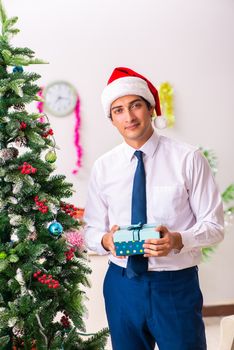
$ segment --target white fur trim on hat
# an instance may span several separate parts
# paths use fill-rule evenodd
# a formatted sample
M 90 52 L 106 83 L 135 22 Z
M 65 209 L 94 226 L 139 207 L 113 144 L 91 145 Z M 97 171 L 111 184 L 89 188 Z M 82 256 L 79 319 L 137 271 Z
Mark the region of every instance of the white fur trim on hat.
M 117 99 L 124 96 L 131 95 L 137 95 L 142 97 L 148 101 L 154 108 L 155 102 L 153 95 L 150 90 L 147 84 L 143 79 L 136 77 L 123 77 L 115 80 L 106 86 L 104 89 L 101 97 L 104 110 L 106 116 L 110 117 L 110 112 L 111 104 Z
M 154 118 L 154 123 L 155 127 L 159 129 L 163 129 L 167 127 L 167 120 L 165 116 L 156 116 L 155 120 Z

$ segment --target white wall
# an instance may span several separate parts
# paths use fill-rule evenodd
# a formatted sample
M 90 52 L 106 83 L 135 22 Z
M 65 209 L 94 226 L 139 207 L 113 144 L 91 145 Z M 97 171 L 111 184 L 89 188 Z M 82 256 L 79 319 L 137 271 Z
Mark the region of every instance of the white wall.
M 82 105 L 82 144 L 84 151 L 83 166 L 77 177 L 71 174 L 75 161 L 75 152 L 73 141 L 74 116 L 60 118 L 50 117 L 57 142 L 61 149 L 58 161 L 58 172 L 66 174 L 69 181 L 73 182 L 77 191 L 73 200 L 78 206 L 83 206 L 85 202 L 88 178 L 92 164 L 97 157 L 118 143 L 121 139 L 108 120 L 104 118 L 100 101 L 100 94 L 115 66 L 128 66 L 148 77 L 157 85 L 167 80 L 174 86 L 176 123 L 173 129 L 165 131 L 164 134 L 197 145 L 214 149 L 219 161 L 217 180 L 222 192 L 234 179 L 233 142 L 234 118 L 233 114 L 234 106 L 233 90 L 234 74 L 233 64 L 234 60 L 234 4 L 232 0 L 134 0 L 119 1 L 115 0 L 43 0 L 39 1 L 21 0 L 4 0 L 9 16 L 18 15 L 21 32 L 13 43 L 34 48 L 38 56 L 49 61 L 51 65 L 37 66 L 33 69 L 42 75 L 41 84 L 45 85 L 52 81 L 64 79 L 74 84 L 78 90 Z M 234 261 L 232 250 L 234 228 L 227 233 L 227 237 L 207 264 L 201 264 L 200 272 L 205 304 L 224 303 L 234 302 L 234 283 L 232 268 Z M 93 309 L 90 313 L 91 323 L 99 318 L 98 303 L 94 302 L 95 295 L 100 295 L 100 278 L 105 268 L 105 258 L 96 257 L 91 259 L 94 265 L 93 286 L 89 307 Z

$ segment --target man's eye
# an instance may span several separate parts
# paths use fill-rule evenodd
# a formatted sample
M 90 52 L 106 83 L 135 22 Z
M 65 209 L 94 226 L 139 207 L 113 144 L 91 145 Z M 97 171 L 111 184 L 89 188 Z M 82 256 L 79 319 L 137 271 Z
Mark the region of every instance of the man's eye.
M 137 103 L 133 103 L 131 106 L 131 109 L 135 109 L 140 108 L 142 104 L 140 103 L 142 102 L 135 102 Z
M 123 112 L 123 108 L 118 108 L 114 110 L 114 113 L 117 114 L 121 114 Z

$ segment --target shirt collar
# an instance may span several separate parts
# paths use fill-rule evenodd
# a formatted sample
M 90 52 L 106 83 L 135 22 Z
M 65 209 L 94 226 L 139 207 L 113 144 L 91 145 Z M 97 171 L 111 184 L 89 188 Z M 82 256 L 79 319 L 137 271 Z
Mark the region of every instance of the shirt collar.
M 156 132 L 155 130 L 152 135 L 139 150 L 140 150 L 148 157 L 152 157 L 154 154 L 158 145 L 159 137 Z M 125 142 L 123 143 L 124 147 L 125 154 L 128 160 L 131 161 L 136 150 L 136 149 L 130 146 Z

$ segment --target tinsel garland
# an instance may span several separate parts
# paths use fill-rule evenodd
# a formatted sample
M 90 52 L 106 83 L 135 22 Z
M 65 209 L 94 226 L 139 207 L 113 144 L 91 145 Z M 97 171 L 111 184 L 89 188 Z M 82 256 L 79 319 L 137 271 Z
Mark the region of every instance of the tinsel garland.
M 77 157 L 76 166 L 72 171 L 73 174 L 77 174 L 79 169 L 80 168 L 82 164 L 81 159 L 82 159 L 83 151 L 80 142 L 80 135 L 79 131 L 81 123 L 80 108 L 80 100 L 78 96 L 77 99 L 76 105 L 74 111 L 76 122 L 75 120 L 74 137 L 74 144 L 76 149 L 76 153 Z M 37 104 L 37 108 L 39 112 L 40 113 L 44 113 L 44 102 L 40 100 Z M 38 94 L 41 99 L 43 99 L 43 89 L 42 87 Z M 41 122 L 45 122 L 45 119 L 46 118 L 42 117 L 38 120 Z
M 44 103 L 43 101 L 39 101 L 37 104 L 37 108 L 39 112 L 40 113 L 44 113 Z M 38 91 L 38 95 L 42 100 L 43 98 L 43 86 L 39 92 Z M 45 121 L 44 117 L 40 117 L 39 120 L 41 123 L 45 122 Z
M 77 98 L 77 102 L 74 110 L 75 114 L 76 121 L 74 133 L 74 142 L 76 149 L 77 159 L 76 166 L 77 166 L 72 172 L 73 174 L 77 174 L 78 171 L 82 164 L 81 161 L 82 155 L 83 153 L 82 148 L 80 144 L 80 138 L 79 131 L 81 122 L 80 113 L 80 102 L 79 98 Z
M 173 99 L 173 89 L 169 82 L 164 82 L 160 84 L 159 89 L 159 93 L 160 103 L 162 111 L 162 113 L 167 119 L 167 126 L 170 127 L 174 126 L 175 120 L 174 112 Z

